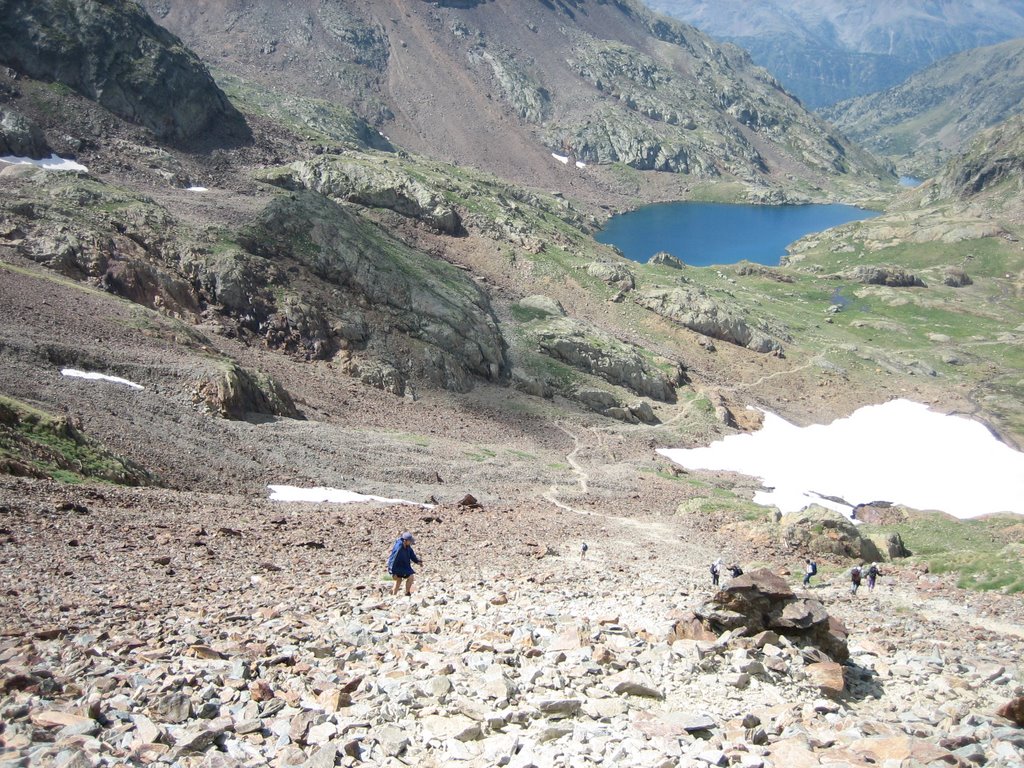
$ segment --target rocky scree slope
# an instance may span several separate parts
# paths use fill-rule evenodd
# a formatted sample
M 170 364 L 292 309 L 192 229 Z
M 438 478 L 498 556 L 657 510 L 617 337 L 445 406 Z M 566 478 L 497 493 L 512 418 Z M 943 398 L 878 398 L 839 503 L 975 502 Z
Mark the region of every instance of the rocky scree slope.
M 969 50 L 940 61 L 913 75 L 902 83 L 885 91 L 845 101 L 821 111 L 822 115 L 851 138 L 894 162 L 901 172 L 923 178 L 931 177 L 955 156 L 968 148 L 979 131 L 1002 122 L 1021 111 L 1024 100 L 1024 40 L 1014 40 L 1002 44 Z
M 777 574 L 748 574 L 713 595 L 700 568 L 679 562 L 669 578 L 650 563 L 675 561 L 685 541 L 643 537 L 639 528 L 609 519 L 582 562 L 564 537 L 581 533 L 578 523 L 506 510 L 467 510 L 399 511 L 364 505 L 343 510 L 307 505 L 294 517 L 273 504 L 224 496 L 160 492 L 159 501 L 120 489 L 46 487 L 37 501 L 26 504 L 25 481 L 0 481 L 1 572 L 10 588 L 0 598 L 0 706 L 4 761 L 18 764 L 87 765 L 97 761 L 204 766 L 250 766 L 544 765 L 626 763 L 647 768 L 671 764 L 781 768 L 827 765 L 1019 765 L 1024 754 L 1022 728 L 996 709 L 1022 692 L 1017 651 L 1022 630 L 1019 600 L 997 595 L 963 597 L 932 576 L 890 568 L 874 593 L 849 596 L 845 578 L 823 577 L 798 594 Z M 380 573 L 392 530 L 420 530 L 417 546 L 425 562 L 414 597 L 391 597 Z M 833 633 L 845 624 L 849 657 L 842 666 L 790 631 L 827 605 Z M 733 623 L 733 629 L 685 638 L 686 606 Z M 768 609 L 779 629 L 747 634 L 735 621 L 748 600 Z M 130 601 L 118 587 L 127 577 L 134 583 Z
M 889 172 L 805 110 L 736 48 L 720 46 L 692 28 L 652 14 L 635 2 L 565 4 L 497 2 L 459 4 L 355 2 L 344 5 L 257 3 L 242 14 L 223 1 L 148 3 L 151 13 L 222 70 L 280 95 L 298 92 L 348 105 L 401 146 L 426 155 L 486 170 L 518 183 L 567 190 L 593 199 L 598 190 L 630 189 L 627 178 L 592 167 L 619 164 L 639 170 L 684 175 L 671 194 L 678 197 L 692 180 L 733 178 L 754 189 L 750 194 L 795 199 L 847 194 L 862 197 L 890 181 Z M 555 161 L 552 152 L 588 164 L 586 169 Z
M 173 35 L 155 23 L 137 3 L 120 0 L 110 3 L 13 0 L 4 4 L 0 30 L 0 62 L 36 79 L 60 83 L 95 101 L 121 117 L 150 129 L 159 140 L 195 148 L 201 143 L 213 145 L 248 141 L 250 134 L 244 119 L 217 87 L 203 63 Z
M 755 62 L 766 68 L 809 107 L 819 107 L 893 87 L 914 73 L 939 60 L 965 50 L 1024 36 L 1024 6 L 1016 0 L 968 0 L 964 2 L 923 4 L 904 0 L 879 5 L 871 0 L 795 0 L 749 3 L 738 0 L 707 2 L 700 0 L 648 0 L 648 6 L 694 25 L 718 39 L 731 41 L 750 52 Z

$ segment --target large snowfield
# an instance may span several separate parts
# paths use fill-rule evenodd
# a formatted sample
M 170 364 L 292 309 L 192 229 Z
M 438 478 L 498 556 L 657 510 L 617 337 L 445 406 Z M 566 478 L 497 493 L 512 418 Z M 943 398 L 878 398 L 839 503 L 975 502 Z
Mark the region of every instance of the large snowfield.
M 762 429 L 755 433 L 731 435 L 707 447 L 688 449 L 658 449 L 660 454 L 688 469 L 725 470 L 760 478 L 766 488 L 753 497 L 758 504 L 777 507 L 785 514 L 815 503 L 849 514 L 853 505 L 883 500 L 917 509 L 942 511 L 962 519 L 998 512 L 1024 513 L 1024 454 L 999 441 L 983 424 L 966 418 L 937 413 L 918 403 L 900 398 L 880 405 L 867 406 L 829 424 L 798 427 L 767 411 Z M 849 504 L 827 500 L 824 496 L 840 498 Z

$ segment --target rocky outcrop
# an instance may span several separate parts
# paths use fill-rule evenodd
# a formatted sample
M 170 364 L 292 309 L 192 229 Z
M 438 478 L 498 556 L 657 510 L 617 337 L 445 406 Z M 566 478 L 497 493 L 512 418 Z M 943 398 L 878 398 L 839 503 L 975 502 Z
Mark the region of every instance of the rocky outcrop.
M 943 272 L 943 284 L 949 287 L 959 288 L 971 285 L 973 281 L 965 271 L 958 267 L 946 267 Z
M 867 562 L 881 560 L 882 556 L 874 542 L 862 536 L 856 526 L 842 514 L 818 505 L 811 505 L 802 510 L 784 515 L 779 524 L 779 536 L 781 544 L 788 549 L 819 556 L 829 554 L 838 555 Z
M 676 401 L 675 387 L 680 381 L 678 375 L 673 378 L 658 370 L 634 347 L 618 340 L 597 328 L 569 318 L 557 317 L 548 319 L 532 330 L 541 352 L 582 371 L 599 376 L 609 382 L 658 401 L 671 403 Z
M 925 287 L 925 283 L 918 277 L 904 268 L 891 266 L 869 265 L 860 265 L 839 274 L 840 278 L 858 283 L 872 285 L 878 285 L 890 287 Z
M 685 617 L 677 625 L 677 630 L 685 636 L 693 633 L 694 617 L 701 628 L 717 635 L 728 631 L 746 636 L 754 636 L 766 632 L 783 635 L 801 646 L 818 648 L 835 661 L 845 661 L 849 655 L 846 629 L 838 620 L 830 616 L 818 600 L 796 596 L 785 580 L 766 569 L 758 569 L 737 577 L 705 603 L 693 611 L 693 617 Z
M 285 267 L 298 266 L 325 284 L 296 305 L 310 308 L 300 314 L 309 326 L 327 335 L 323 343 L 342 347 L 369 346 L 385 361 L 402 370 L 402 377 L 419 376 L 446 388 L 465 392 L 473 386 L 473 376 L 500 382 L 508 374 L 504 340 L 486 295 L 462 270 L 413 250 L 318 193 L 302 192 L 278 197 L 239 238 L 247 253 L 257 256 L 262 269 L 287 283 Z M 253 272 L 252 268 L 233 271 L 243 286 Z M 280 314 L 279 299 L 257 292 L 258 301 L 272 301 Z M 251 295 L 248 287 L 239 292 L 241 296 Z M 294 317 L 288 320 L 288 327 L 294 327 Z
M 34 478 L 57 478 L 64 482 L 100 481 L 130 486 L 153 485 L 157 479 L 147 470 L 132 461 L 116 455 L 83 433 L 81 424 L 77 419 L 67 416 L 53 416 L 12 398 L 0 396 L 0 474 Z
M 967 200 L 988 193 L 1004 184 L 1019 179 L 1024 169 L 1024 115 L 1019 114 L 990 129 L 979 134 L 969 148 L 960 156 L 949 162 L 936 179 L 937 195 L 940 199 Z M 1015 188 L 1011 188 L 1009 203 L 1019 206 L 1019 193 Z
M 4 5 L 4 22 L 0 27 L 0 62 L 36 79 L 60 82 L 121 117 L 150 129 L 160 140 L 181 144 L 197 140 L 242 141 L 250 137 L 244 120 L 217 86 L 203 64 L 178 38 L 156 24 L 137 3 L 121 0 L 99 3 L 86 0 L 13 0 Z
M 533 295 L 524 297 L 518 301 L 516 307 L 527 315 L 548 316 L 565 316 L 566 313 L 560 302 L 550 297 L 543 295 Z
M 478 58 L 489 67 L 504 99 L 513 109 L 518 116 L 528 123 L 541 124 L 549 115 L 551 108 L 551 94 L 528 72 L 512 57 L 497 54 L 485 49 L 472 52 L 470 60 Z
M 906 547 L 898 531 L 889 533 L 879 533 L 871 534 L 867 537 L 884 559 L 889 560 L 908 557 L 912 554 Z
M 0 156 L 10 156 L 27 157 L 37 159 L 48 157 L 51 153 L 41 129 L 26 117 L 9 106 L 0 106 Z
M 422 222 L 442 233 L 456 235 L 463 233 L 462 221 L 454 207 L 448 203 L 442 191 L 432 188 L 396 167 L 375 162 L 366 155 L 360 161 L 339 156 L 325 155 L 309 160 L 296 162 L 287 167 L 264 172 L 260 177 L 269 183 L 289 189 L 309 189 L 337 201 L 351 202 L 370 207 L 385 208 Z
M 623 404 L 611 393 L 596 388 L 580 387 L 573 394 L 574 398 L 589 409 L 608 417 L 631 424 L 643 423 L 648 424 L 657 424 L 658 420 L 650 404 L 646 401 L 640 401 L 630 404 Z
M 586 267 L 587 274 L 603 282 L 624 292 L 632 290 L 635 286 L 634 276 L 628 267 L 620 263 L 614 262 L 597 261 L 589 263 Z
M 210 411 L 226 419 L 241 420 L 253 415 L 264 415 L 302 418 L 290 395 L 276 380 L 262 373 L 250 371 L 234 363 L 227 363 L 222 370 L 204 380 L 196 389 L 196 400 L 200 402 Z
M 697 333 L 751 349 L 757 352 L 782 352 L 781 344 L 762 331 L 751 327 L 740 315 L 723 307 L 701 291 L 687 287 L 672 288 L 655 288 L 639 292 L 634 300 L 639 305 Z
M 683 261 L 677 257 L 665 251 L 659 251 L 650 258 L 647 263 L 651 265 L 668 267 L 674 269 L 682 269 L 685 265 Z

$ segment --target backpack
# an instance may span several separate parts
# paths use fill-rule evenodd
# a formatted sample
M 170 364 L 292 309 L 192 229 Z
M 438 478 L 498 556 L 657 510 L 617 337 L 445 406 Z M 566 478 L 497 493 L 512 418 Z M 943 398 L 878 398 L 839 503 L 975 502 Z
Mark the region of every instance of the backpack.
M 810 564 L 810 573 L 812 576 L 817 574 L 817 566 L 815 561 L 811 561 Z

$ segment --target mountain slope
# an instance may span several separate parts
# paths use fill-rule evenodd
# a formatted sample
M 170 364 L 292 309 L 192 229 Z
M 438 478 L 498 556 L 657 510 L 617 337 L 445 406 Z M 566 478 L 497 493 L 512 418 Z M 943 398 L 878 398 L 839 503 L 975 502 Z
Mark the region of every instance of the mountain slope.
M 149 128 L 159 139 L 179 144 L 242 142 L 250 137 L 243 118 L 218 89 L 203 64 L 171 34 L 154 23 L 137 4 L 123 0 L 105 3 L 11 0 L 0 6 L 4 18 L 0 26 L 0 62 L 37 79 L 59 82 L 96 101 L 119 116 Z
M 948 160 L 968 146 L 978 131 L 1001 122 L 1024 109 L 1024 43 L 1023 39 L 967 51 L 937 62 L 899 85 L 886 91 L 846 101 L 822 111 L 823 115 L 852 138 L 894 161 L 903 172 L 920 177 L 932 176 Z
M 225 0 L 194 2 L 155 0 L 147 5 L 155 16 L 220 69 L 266 92 L 294 92 L 347 105 L 405 149 L 454 163 L 476 167 L 531 186 L 562 188 L 581 196 L 619 185 L 621 174 L 609 174 L 604 166 L 620 164 L 642 171 L 665 171 L 685 178 L 652 182 L 675 185 L 672 192 L 647 191 L 655 196 L 681 196 L 694 180 L 732 179 L 755 189 L 783 189 L 789 196 L 835 194 L 888 182 L 887 171 L 801 108 L 775 81 L 737 49 L 720 46 L 690 27 L 655 16 L 631 2 L 521 3 L 512 1 L 441 3 L 355 0 L 341 6 L 304 0 L 284 5 L 263 0 L 249 5 L 243 14 Z M 588 166 L 558 163 L 553 153 Z
M 736 0 L 646 0 L 651 7 L 693 24 L 714 37 L 736 43 L 750 52 L 755 62 L 765 67 L 809 106 L 816 107 L 889 88 L 931 63 L 961 51 L 1024 36 L 1024 3 L 1019 0 L 976 0 L 923 3 L 901 0 L 881 4 L 872 0 L 762 0 L 755 2 Z

